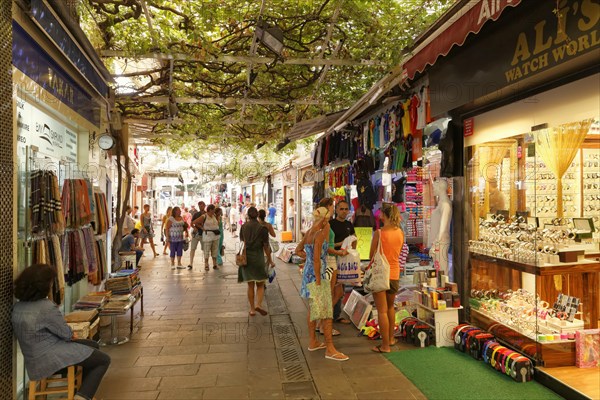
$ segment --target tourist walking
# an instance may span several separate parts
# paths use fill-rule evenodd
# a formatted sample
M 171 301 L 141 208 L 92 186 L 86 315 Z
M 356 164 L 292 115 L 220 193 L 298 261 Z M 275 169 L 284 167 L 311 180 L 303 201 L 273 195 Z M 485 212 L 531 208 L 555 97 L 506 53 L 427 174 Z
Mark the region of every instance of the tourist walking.
M 167 255 L 167 250 L 169 247 L 168 234 L 166 230 L 166 225 L 168 220 L 171 216 L 172 212 L 172 208 L 173 207 L 169 206 L 166 211 L 162 218 L 160 232 L 161 230 L 161 236 L 164 240 L 164 244 L 163 255 Z
M 272 225 L 272 224 L 266 221 L 266 211 L 263 209 L 258 211 L 258 220 L 260 224 L 266 228 L 268 232 L 271 237 L 276 237 L 276 234 Z
M 219 267 L 223 265 L 224 247 L 223 242 L 224 244 L 224 228 L 223 213 L 223 209 L 218 206 L 215 210 L 215 215 L 218 221 L 219 231 L 220 232 L 219 237 L 218 243 L 217 260 L 217 264 Z
M 237 203 L 234 203 L 234 206 L 231 208 L 230 213 L 230 228 L 232 236 L 233 238 L 238 237 L 237 232 L 240 216 L 239 209 Z
M 313 213 L 313 224 L 297 247 L 295 253 L 306 259 L 302 274 L 302 280 L 300 292 L 301 297 L 308 299 L 312 297 L 308 285 L 316 282 L 316 286 L 327 285 L 325 289 L 327 296 L 331 296 L 331 289 L 327 280 L 326 263 L 330 227 L 329 222 L 331 215 L 328 209 L 324 207 L 319 207 Z M 338 361 L 344 361 L 350 358 L 338 351 L 333 344 L 332 327 L 333 307 L 325 302 L 309 302 L 308 326 L 309 340 L 308 351 L 313 351 L 325 349 L 325 358 Z M 325 343 L 319 342 L 316 337 L 316 329 L 317 319 L 311 320 L 311 314 L 325 316 L 321 321 L 324 331 Z M 311 310 L 310 307 L 319 307 L 319 310 Z M 313 298 L 318 295 L 313 293 Z
M 390 265 L 389 290 L 377 292 L 373 293 L 376 306 L 379 329 L 382 339 L 382 343 L 372 348 L 372 352 L 387 353 L 391 351 L 390 346 L 396 343 L 394 338 L 395 318 L 394 300 L 399 287 L 399 277 L 400 271 L 399 260 L 400 254 L 404 244 L 404 234 L 400 226 L 401 216 L 396 206 L 388 205 L 383 207 L 380 215 L 380 219 L 383 224 L 382 228 L 375 231 L 372 239 L 369 258 L 372 259 L 378 248 L 379 243 L 381 240 L 381 250 Z
M 141 248 L 145 244 L 147 240 L 151 246 L 153 253 L 154 257 L 157 257 L 159 255 L 156 251 L 154 242 L 153 240 L 154 236 L 153 221 L 153 217 L 150 211 L 150 206 L 147 204 L 142 207 L 144 211 L 141 215 L 141 221 L 142 229 L 140 230 L 141 244 Z
M 183 251 L 184 242 L 189 236 L 186 223 L 181 215 L 181 209 L 175 206 L 172 210 L 172 216 L 168 219 L 166 227 L 167 236 L 168 243 L 170 247 L 171 269 L 175 270 L 175 257 L 177 257 L 177 268 L 180 269 L 184 268 L 181 262 Z
M 213 265 L 213 269 L 218 270 L 217 260 L 218 246 L 220 233 L 219 226 L 219 222 L 215 214 L 216 207 L 213 203 L 207 206 L 205 215 L 204 213 L 195 224 L 202 232 L 202 237 L 201 242 L 204 255 L 205 270 L 209 271 L 209 258 L 212 258 Z
M 192 269 L 196 250 L 198 246 L 202 239 L 202 231 L 197 225 L 201 218 L 206 212 L 206 205 L 204 201 L 200 201 L 198 204 L 198 211 L 193 214 L 192 218 L 191 227 L 192 227 L 190 249 L 190 260 L 187 268 Z
M 248 221 L 242 225 L 240 232 L 240 239 L 245 247 L 246 253 L 247 265 L 239 267 L 238 272 L 238 282 L 246 282 L 248 286 L 247 291 L 248 299 L 250 307 L 249 316 L 255 316 L 257 312 L 263 315 L 267 315 L 267 311 L 263 309 L 262 305 L 265 287 L 265 283 L 268 279 L 267 270 L 267 265 L 274 266 L 272 259 L 269 243 L 269 234 L 267 228 L 262 225 L 258 222 L 258 210 L 254 207 L 249 207 L 247 211 Z

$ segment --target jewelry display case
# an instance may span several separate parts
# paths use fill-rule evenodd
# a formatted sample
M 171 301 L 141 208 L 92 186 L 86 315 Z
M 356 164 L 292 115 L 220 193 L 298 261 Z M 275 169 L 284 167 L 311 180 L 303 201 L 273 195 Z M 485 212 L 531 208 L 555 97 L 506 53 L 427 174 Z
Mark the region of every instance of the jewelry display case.
M 491 332 L 508 345 L 532 358 L 537 364 L 547 367 L 575 365 L 575 332 L 584 329 L 597 328 L 600 315 L 600 268 L 598 231 L 600 211 L 600 138 L 597 121 L 586 120 L 553 127 L 543 125 L 533 128 L 531 132 L 466 148 L 468 201 L 469 289 L 468 314 L 472 323 Z

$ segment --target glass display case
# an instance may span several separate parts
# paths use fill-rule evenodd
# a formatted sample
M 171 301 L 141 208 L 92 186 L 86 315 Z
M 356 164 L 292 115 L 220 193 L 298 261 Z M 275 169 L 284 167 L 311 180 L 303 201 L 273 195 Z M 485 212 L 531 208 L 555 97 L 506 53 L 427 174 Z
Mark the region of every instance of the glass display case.
M 467 201 L 470 292 L 469 310 L 471 322 L 490 331 L 503 341 L 534 359 L 537 364 L 549 367 L 575 365 L 575 333 L 579 330 L 598 327 L 599 312 L 600 256 L 598 233 L 600 210 L 600 138 L 597 121 L 586 120 L 553 127 L 543 125 L 519 135 L 470 147 L 465 151 L 467 168 L 466 183 L 468 190 Z

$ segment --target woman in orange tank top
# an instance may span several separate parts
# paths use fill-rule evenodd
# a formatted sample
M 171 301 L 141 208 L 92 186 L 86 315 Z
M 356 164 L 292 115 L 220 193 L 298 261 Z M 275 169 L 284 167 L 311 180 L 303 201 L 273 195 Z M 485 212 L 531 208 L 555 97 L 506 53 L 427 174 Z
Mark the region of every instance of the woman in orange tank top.
M 382 353 L 388 353 L 392 350 L 390 346 L 396 343 L 394 338 L 395 318 L 394 302 L 396 293 L 399 288 L 399 277 L 400 273 L 399 258 L 404 242 L 404 234 L 400 227 L 401 216 L 398 210 L 395 206 L 383 206 L 380 218 L 384 226 L 375 232 L 372 239 L 370 254 L 370 258 L 372 259 L 379 245 L 379 240 L 381 240 L 381 249 L 387 260 L 390 266 L 390 289 L 386 291 L 377 292 L 373 294 L 378 315 L 378 320 L 379 328 L 382 339 L 382 344 L 374 347 L 371 351 Z

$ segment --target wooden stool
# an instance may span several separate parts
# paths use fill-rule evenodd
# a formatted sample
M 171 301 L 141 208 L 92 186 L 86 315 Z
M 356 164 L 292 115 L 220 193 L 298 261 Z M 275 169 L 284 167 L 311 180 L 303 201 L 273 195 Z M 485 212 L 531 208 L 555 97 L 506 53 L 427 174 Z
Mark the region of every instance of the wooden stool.
M 62 394 L 67 394 L 66 400 L 73 400 L 76 391 L 80 388 L 82 381 L 82 367 L 72 365 L 67 368 L 67 377 L 63 378 L 61 375 L 56 375 L 36 381 L 31 380 L 29 383 L 29 389 L 28 400 L 34 400 L 39 397 L 46 398 L 47 395 Z M 53 386 L 58 383 L 62 385 Z M 48 386 L 52 384 L 52 388 Z
M 120 269 L 124 268 L 123 267 L 123 263 L 125 263 L 125 269 L 133 269 L 137 268 L 137 259 L 136 252 L 134 251 L 132 252 L 119 252 L 120 264 Z

